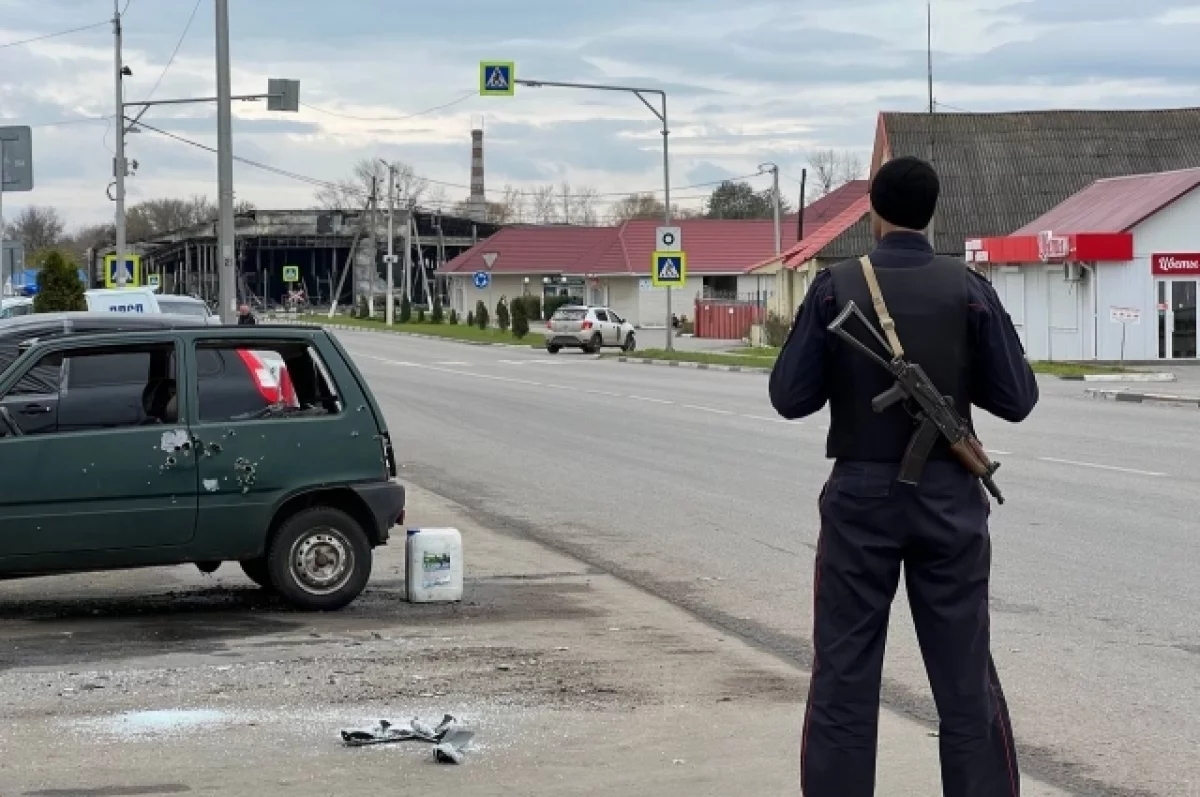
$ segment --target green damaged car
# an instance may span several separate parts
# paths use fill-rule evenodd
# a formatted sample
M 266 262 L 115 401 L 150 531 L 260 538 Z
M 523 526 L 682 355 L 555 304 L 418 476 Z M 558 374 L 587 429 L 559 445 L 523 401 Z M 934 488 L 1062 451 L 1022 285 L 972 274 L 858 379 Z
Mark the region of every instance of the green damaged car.
M 193 327 L 162 324 L 161 328 L 90 332 L 59 331 L 22 342 L 19 355 L 0 373 L 0 578 L 194 563 L 207 573 L 236 560 L 249 578 L 303 610 L 337 610 L 352 602 L 369 582 L 374 547 L 386 544 L 392 527 L 403 522 L 405 500 L 385 419 L 361 374 L 335 338 L 317 326 Z

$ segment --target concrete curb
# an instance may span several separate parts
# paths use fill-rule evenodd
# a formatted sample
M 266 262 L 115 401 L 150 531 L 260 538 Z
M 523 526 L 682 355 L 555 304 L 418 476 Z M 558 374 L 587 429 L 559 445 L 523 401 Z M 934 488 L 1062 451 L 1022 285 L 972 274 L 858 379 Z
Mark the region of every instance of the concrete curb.
M 771 370 L 764 368 L 722 365 L 672 360 L 664 360 L 621 356 L 606 358 L 617 362 L 685 368 L 740 373 L 769 374 Z
M 1121 402 L 1159 404 L 1178 406 L 1195 406 L 1200 408 L 1200 397 L 1137 392 L 1131 392 L 1119 389 L 1111 389 L 1089 388 L 1084 392 L 1092 398 L 1111 400 Z
M 1136 382 L 1145 383 L 1152 382 L 1156 383 L 1177 381 L 1177 376 L 1173 373 L 1160 372 L 1156 373 L 1112 374 L 1097 374 L 1059 375 L 1060 379 L 1070 381 L 1106 382 Z
M 475 341 L 443 336 L 384 329 L 374 329 L 351 325 L 337 324 L 330 324 L 308 321 L 296 321 L 280 319 L 272 319 L 271 323 L 320 326 L 327 329 L 400 336 L 476 346 L 484 346 L 520 349 L 529 349 L 536 348 L 531 341 L 527 344 L 491 342 L 487 341 Z

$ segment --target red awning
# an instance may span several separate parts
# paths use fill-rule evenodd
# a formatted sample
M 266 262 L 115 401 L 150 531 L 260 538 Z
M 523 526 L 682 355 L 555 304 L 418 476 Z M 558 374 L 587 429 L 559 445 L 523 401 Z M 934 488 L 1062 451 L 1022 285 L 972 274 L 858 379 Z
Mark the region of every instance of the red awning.
M 965 244 L 966 261 L 976 263 L 1030 264 L 1058 262 L 1125 262 L 1133 259 L 1133 235 L 1128 232 L 1054 234 L 1050 231 L 1036 235 L 1014 235 L 994 238 L 968 239 Z

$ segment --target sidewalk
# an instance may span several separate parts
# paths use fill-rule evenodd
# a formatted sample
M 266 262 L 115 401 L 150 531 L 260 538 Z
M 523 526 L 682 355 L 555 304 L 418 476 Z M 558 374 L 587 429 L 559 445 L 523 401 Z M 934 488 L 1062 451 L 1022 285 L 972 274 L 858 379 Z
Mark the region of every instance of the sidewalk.
M 370 593 L 344 613 L 317 616 L 275 613 L 219 621 L 256 632 L 241 633 L 179 654 L 126 644 L 108 660 L 94 650 L 76 666 L 14 666 L 0 685 L 0 738 L 13 765 L 6 768 L 8 793 L 288 795 L 292 797 L 383 793 L 475 795 L 654 795 L 658 797 L 725 797 L 731 794 L 798 795 L 799 742 L 807 677 L 769 655 L 728 638 L 653 597 L 529 542 L 477 527 L 451 504 L 411 487 L 409 522 L 426 526 L 456 526 L 464 532 L 469 594 L 462 606 L 416 606 L 402 601 L 403 539 L 379 552 Z M 440 720 L 443 711 L 472 722 L 479 747 L 458 767 L 433 764 L 429 747 L 405 746 L 345 749 L 336 735 L 341 727 L 372 724 L 380 718 Z M 879 797 L 939 795 L 937 741 L 926 728 L 885 711 L 880 721 Z M 56 644 L 94 645 L 106 622 L 128 636 L 125 620 L 86 619 L 61 627 L 14 624 L 11 610 L 0 618 L 18 647 L 30 644 L 21 634 L 56 637 Z M 200 621 L 183 613 L 190 599 L 186 590 L 170 597 L 176 633 Z M 122 576 L 75 576 L 63 589 L 109 579 L 117 590 Z M 224 566 L 216 579 L 229 587 L 244 583 L 234 567 Z M 1026 781 L 1025 797 L 1063 794 Z M 213 579 L 179 575 L 211 590 Z

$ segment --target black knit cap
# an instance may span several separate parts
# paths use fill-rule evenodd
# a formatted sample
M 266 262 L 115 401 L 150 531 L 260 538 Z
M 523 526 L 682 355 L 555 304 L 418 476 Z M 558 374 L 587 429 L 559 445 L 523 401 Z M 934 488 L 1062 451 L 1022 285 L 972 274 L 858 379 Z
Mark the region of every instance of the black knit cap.
M 938 201 L 940 189 L 939 178 L 931 165 L 915 157 L 906 156 L 891 160 L 881 166 L 872 181 L 870 192 L 871 205 L 879 217 L 896 226 L 912 230 L 925 230 L 932 220 Z

